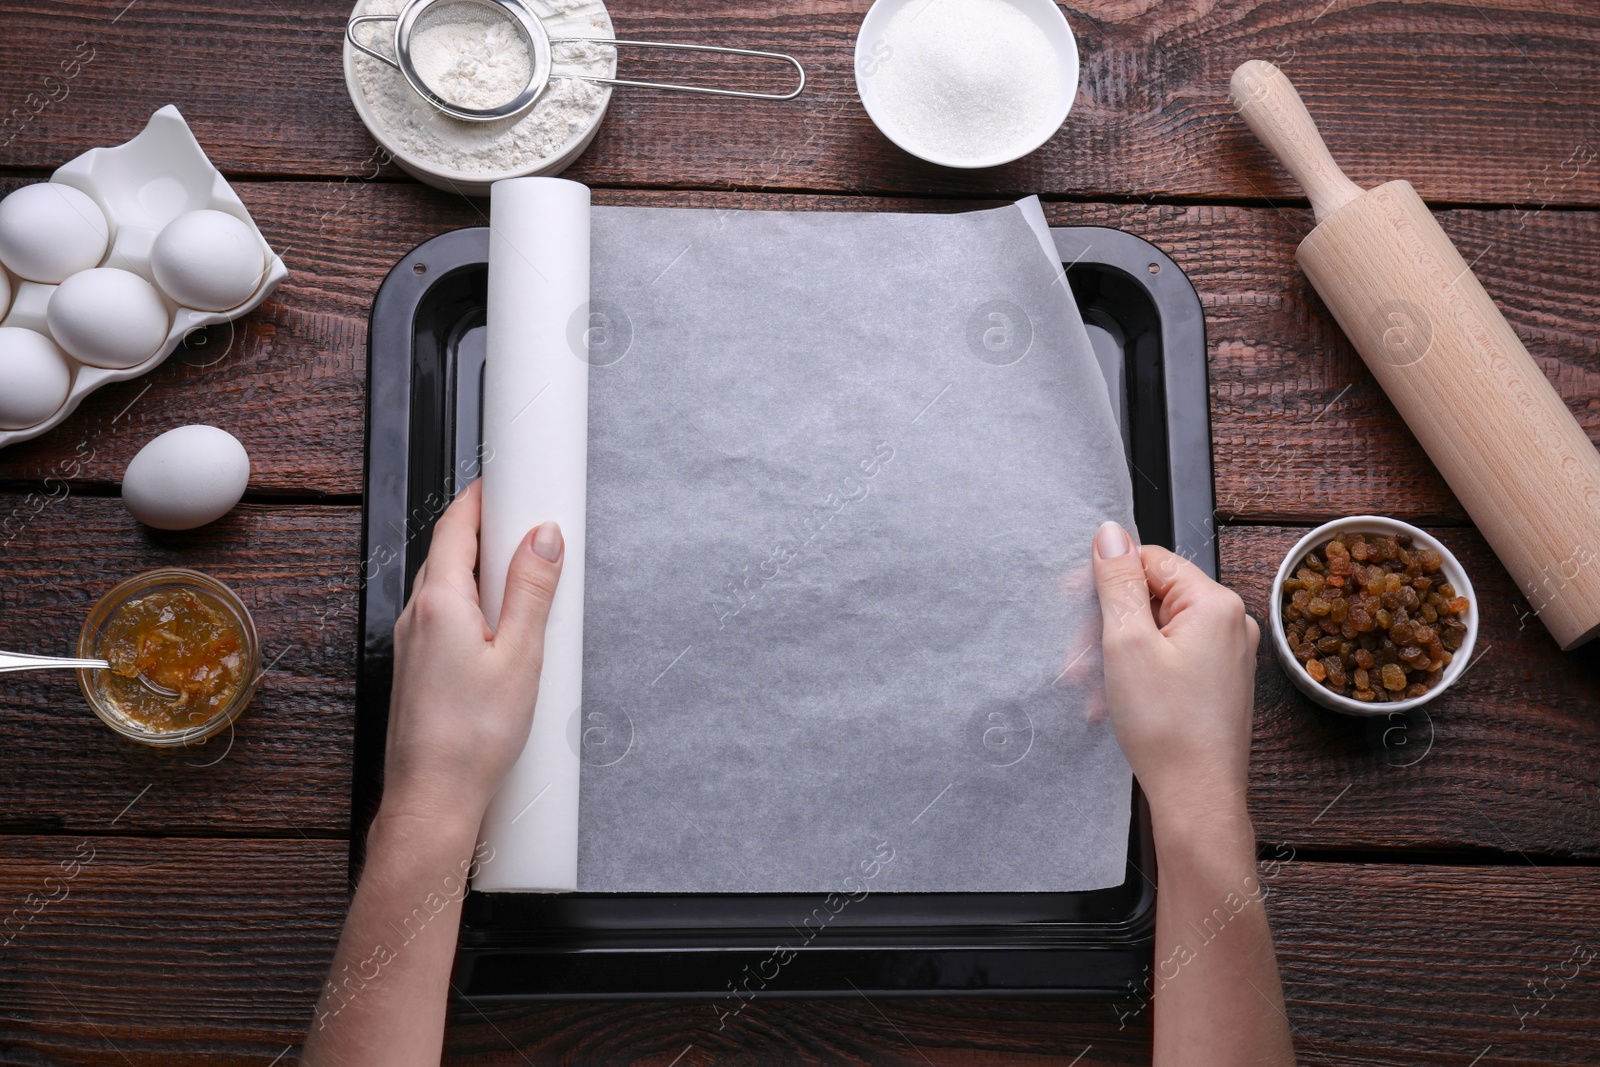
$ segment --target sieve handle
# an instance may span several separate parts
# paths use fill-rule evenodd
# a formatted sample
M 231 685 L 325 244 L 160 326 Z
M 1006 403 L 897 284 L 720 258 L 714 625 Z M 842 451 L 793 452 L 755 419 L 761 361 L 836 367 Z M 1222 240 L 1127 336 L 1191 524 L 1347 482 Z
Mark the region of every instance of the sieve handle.
M 355 27 L 359 24 L 366 22 L 399 22 L 400 15 L 356 15 L 351 17 L 347 23 L 346 36 L 351 45 L 360 51 L 388 65 L 396 70 L 400 70 L 399 65 L 392 59 L 373 49 L 359 41 L 355 35 Z
M 786 54 L 716 46 L 623 40 L 607 38 L 572 37 L 550 39 L 550 44 L 589 43 L 612 46 L 623 46 L 720 53 L 780 61 L 790 64 L 798 74 L 799 82 L 793 90 L 784 94 L 763 93 L 676 84 L 647 82 L 576 75 L 552 75 L 552 78 L 561 77 L 608 85 L 676 91 L 751 99 L 781 101 L 793 99 L 803 91 L 806 83 L 805 69 L 795 57 Z

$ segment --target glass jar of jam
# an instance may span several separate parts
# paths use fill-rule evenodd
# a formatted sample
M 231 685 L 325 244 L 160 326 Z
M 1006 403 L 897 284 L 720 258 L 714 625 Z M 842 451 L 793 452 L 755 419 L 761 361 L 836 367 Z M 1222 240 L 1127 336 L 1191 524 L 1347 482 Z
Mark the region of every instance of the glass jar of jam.
M 183 745 L 202 741 L 231 724 L 249 703 L 262 670 L 258 636 L 251 615 L 235 593 L 221 582 L 195 571 L 172 568 L 145 572 L 116 586 L 93 607 L 80 632 L 77 656 L 108 660 L 110 669 L 79 669 L 80 687 L 94 712 L 115 731 L 134 740 L 153 745 Z

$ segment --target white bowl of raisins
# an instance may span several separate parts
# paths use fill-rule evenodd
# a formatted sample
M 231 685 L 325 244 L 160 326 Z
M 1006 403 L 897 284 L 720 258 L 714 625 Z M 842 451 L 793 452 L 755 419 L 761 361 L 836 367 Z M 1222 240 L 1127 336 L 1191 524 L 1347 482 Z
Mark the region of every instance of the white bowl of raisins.
M 1478 628 L 1478 604 L 1465 571 L 1447 547 L 1422 530 L 1398 520 L 1364 515 L 1333 521 L 1311 531 L 1296 544 L 1281 564 L 1272 588 L 1269 629 L 1280 662 L 1296 688 L 1324 707 L 1352 715 L 1384 715 L 1406 711 L 1437 697 L 1463 673 L 1471 659 Z

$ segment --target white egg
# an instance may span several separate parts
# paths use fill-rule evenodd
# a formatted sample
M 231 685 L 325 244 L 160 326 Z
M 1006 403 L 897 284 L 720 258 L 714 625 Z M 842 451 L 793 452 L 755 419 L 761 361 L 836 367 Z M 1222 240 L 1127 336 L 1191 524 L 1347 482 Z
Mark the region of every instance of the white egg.
M 251 227 L 233 215 L 211 209 L 183 213 L 167 225 L 155 239 L 150 260 L 156 282 L 167 295 L 182 306 L 204 311 L 224 311 L 238 306 L 250 297 L 263 280 L 265 261 L 260 242 Z
M 69 363 L 57 345 L 48 337 L 35 331 L 16 327 L 0 327 L 0 430 L 26 429 L 44 421 L 57 411 L 68 396 L 72 377 Z
M 249 480 L 250 460 L 242 444 L 227 431 L 208 425 L 188 425 L 166 432 L 146 444 L 131 460 L 123 477 L 122 499 L 135 519 L 157 529 L 184 530 L 208 524 L 228 513 L 241 499 Z
M 105 215 L 93 199 L 78 189 L 59 183 L 47 182 L 21 187 L 0 201 L 0 262 L 24 279 L 51 284 L 60 283 L 74 273 L 95 267 L 108 251 L 109 227 Z
M 49 298 L 46 323 L 60 346 L 83 363 L 105 368 L 125 368 L 135 366 L 157 353 L 170 329 L 168 312 L 155 288 L 141 276 L 115 268 L 98 268 L 75 273 L 60 285 Z

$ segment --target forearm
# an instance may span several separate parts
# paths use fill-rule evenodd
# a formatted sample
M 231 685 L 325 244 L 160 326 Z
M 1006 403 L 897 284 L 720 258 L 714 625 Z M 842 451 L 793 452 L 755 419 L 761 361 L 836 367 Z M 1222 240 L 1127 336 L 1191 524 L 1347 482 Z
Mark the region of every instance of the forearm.
M 1210 812 L 1190 805 L 1153 813 L 1159 880 L 1154 975 L 1154 1067 L 1281 1067 L 1295 1062 L 1271 938 L 1256 870 L 1254 833 L 1242 804 Z
M 437 1064 L 440 1056 L 450 975 L 467 881 L 476 871 L 476 820 L 461 816 L 409 814 L 386 802 L 370 829 L 364 871 L 310 1028 L 301 1063 L 318 1067 L 341 1067 L 360 1064 L 384 1065 Z

